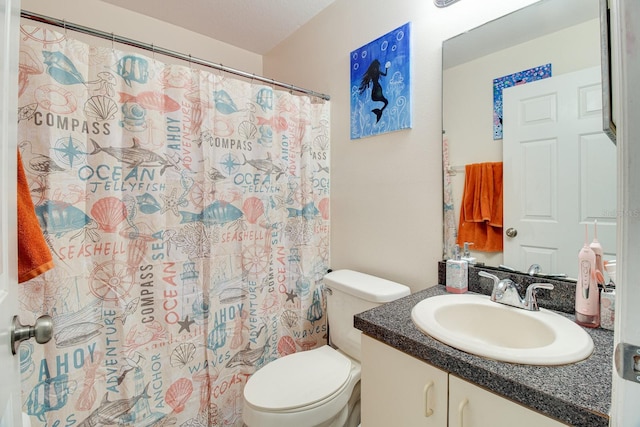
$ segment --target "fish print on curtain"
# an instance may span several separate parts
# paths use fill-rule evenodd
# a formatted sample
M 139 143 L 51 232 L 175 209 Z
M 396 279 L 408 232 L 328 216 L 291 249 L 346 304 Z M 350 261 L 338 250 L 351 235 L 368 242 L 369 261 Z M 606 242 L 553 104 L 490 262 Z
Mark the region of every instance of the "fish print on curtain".
M 327 337 L 322 278 L 328 267 L 329 209 L 329 103 L 236 79 L 226 74 L 167 64 L 141 54 L 88 45 L 43 28 L 23 26 L 20 53 L 19 98 L 19 143 L 39 221 L 54 255 L 55 269 L 20 286 L 20 316 L 30 321 L 45 313 L 52 316 L 55 324 L 53 341 L 40 347 L 24 342 L 20 350 L 24 407 L 34 426 L 241 426 L 243 388 L 251 373 L 278 357 L 326 344 Z

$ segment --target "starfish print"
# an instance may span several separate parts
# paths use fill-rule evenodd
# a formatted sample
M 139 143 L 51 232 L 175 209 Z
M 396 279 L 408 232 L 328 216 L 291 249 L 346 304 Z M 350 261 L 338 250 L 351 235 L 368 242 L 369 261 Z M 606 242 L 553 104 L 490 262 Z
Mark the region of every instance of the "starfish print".
M 170 195 L 161 194 L 160 196 L 165 202 L 162 208 L 160 213 L 163 214 L 169 210 L 171 210 L 176 216 L 180 216 L 178 209 L 178 207 L 183 202 L 175 196 L 177 191 L 174 187 Z
M 190 326 L 196 321 L 192 320 L 189 320 L 189 316 L 187 315 L 183 321 L 179 321 L 177 322 L 180 326 L 178 333 L 180 333 L 184 330 L 187 330 L 185 331 L 190 332 Z
M 297 297 L 297 293 L 296 295 L 295 291 L 292 290 L 287 292 L 286 291 L 287 298 L 285 302 L 291 301 L 295 303 L 295 297 Z

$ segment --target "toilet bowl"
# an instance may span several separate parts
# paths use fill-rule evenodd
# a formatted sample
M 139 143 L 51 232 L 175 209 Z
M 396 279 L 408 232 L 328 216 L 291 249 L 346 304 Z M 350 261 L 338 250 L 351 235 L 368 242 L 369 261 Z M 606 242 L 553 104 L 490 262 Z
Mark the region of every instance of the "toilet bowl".
M 249 426 L 271 427 L 330 426 L 346 426 L 349 415 L 359 401 L 360 364 L 332 347 L 326 345 L 315 349 L 295 354 L 273 361 L 253 375 L 244 390 L 245 404 L 243 411 L 243 421 Z M 359 416 L 349 425 L 355 427 L 359 422 Z
M 327 299 L 327 316 L 330 329 L 329 344 L 307 351 L 294 353 L 275 360 L 260 369 L 249 378 L 244 390 L 243 422 L 250 427 L 357 427 L 360 422 L 360 331 L 353 327 L 353 315 L 410 294 L 409 288 L 394 282 L 350 270 L 337 270 L 324 276 Z

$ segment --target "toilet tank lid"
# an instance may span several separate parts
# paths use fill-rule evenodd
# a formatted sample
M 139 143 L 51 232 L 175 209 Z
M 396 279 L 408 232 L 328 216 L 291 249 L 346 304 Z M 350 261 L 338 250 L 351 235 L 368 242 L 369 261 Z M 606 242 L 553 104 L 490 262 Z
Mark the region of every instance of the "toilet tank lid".
M 324 276 L 324 283 L 328 288 L 338 290 L 368 301 L 379 303 L 389 302 L 399 298 L 410 294 L 410 287 L 388 280 L 356 271 L 345 269 L 332 271 Z

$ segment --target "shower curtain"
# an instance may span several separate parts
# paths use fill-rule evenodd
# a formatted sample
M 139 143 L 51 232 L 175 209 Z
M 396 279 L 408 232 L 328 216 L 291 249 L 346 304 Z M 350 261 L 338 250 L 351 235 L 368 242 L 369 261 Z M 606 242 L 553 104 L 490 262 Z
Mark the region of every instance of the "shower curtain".
M 327 334 L 322 278 L 328 267 L 329 209 L 329 103 L 237 79 L 221 72 L 163 63 L 150 56 L 90 45 L 38 26 L 21 27 L 19 90 L 19 144 L 38 219 L 54 257 L 55 269 L 20 286 L 20 311 L 24 323 L 47 313 L 54 319 L 54 337 L 46 346 L 24 342 L 19 351 L 25 411 L 35 426 L 241 426 L 243 388 L 251 374 L 275 358 L 326 344 Z

